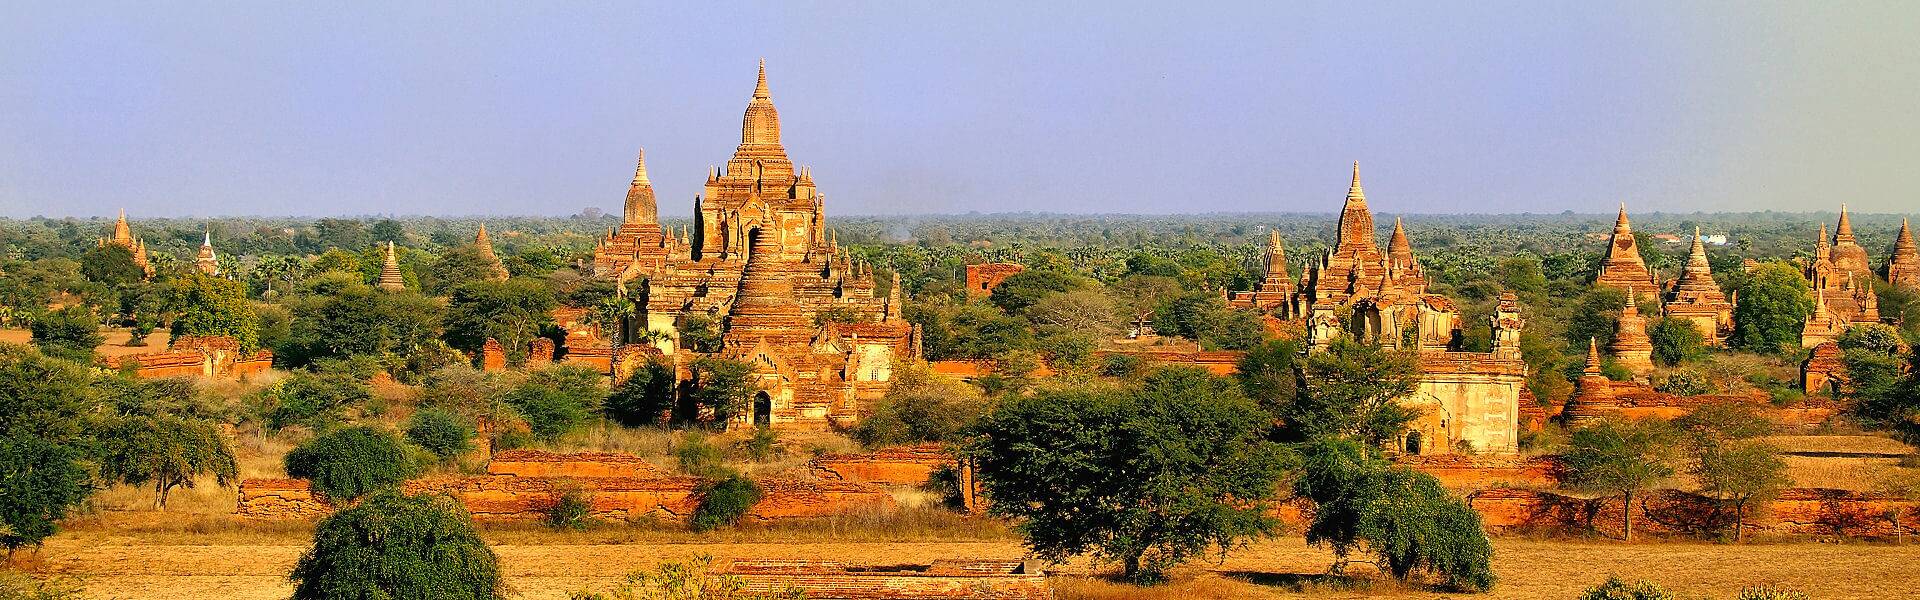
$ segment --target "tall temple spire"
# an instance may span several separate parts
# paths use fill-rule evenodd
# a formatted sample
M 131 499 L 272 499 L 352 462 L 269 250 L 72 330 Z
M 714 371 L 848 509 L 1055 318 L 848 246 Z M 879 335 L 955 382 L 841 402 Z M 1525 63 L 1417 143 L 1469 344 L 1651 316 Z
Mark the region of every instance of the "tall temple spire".
M 764 59 L 762 59 L 754 92 L 743 119 L 742 146 L 778 146 L 780 142 L 780 130 L 777 111 L 772 103 L 765 73 Z
M 1414 259 L 1412 250 L 1400 218 L 1396 215 L 1389 243 L 1388 258 L 1389 265 L 1394 271 L 1402 272 L 1412 269 L 1414 265 Z
M 758 64 L 758 69 L 757 82 L 753 97 L 757 99 L 770 99 L 770 94 L 766 80 L 765 59 L 761 58 Z
M 1626 289 L 1637 286 L 1650 285 L 1653 279 L 1637 249 L 1637 242 L 1632 230 L 1625 203 L 1622 202 L 1610 238 L 1608 249 L 1595 283 L 1619 289 Z
M 1589 376 L 1600 376 L 1602 373 L 1602 362 L 1597 347 L 1597 339 L 1590 337 L 1589 351 L 1585 363 L 1583 374 Z
M 1354 161 L 1351 183 L 1343 206 L 1336 236 L 1335 253 L 1340 253 L 1344 250 L 1377 250 L 1375 239 L 1373 220 L 1362 188 L 1358 161 Z
M 388 241 L 385 253 L 385 261 L 377 282 L 376 287 L 388 291 L 399 291 L 405 289 L 405 284 L 397 260 L 393 241 Z
M 647 173 L 643 148 L 638 154 L 636 169 L 624 203 L 623 218 L 623 225 L 642 225 L 657 224 L 658 220 L 657 204 L 653 188 Z
M 1920 291 L 1920 248 L 1917 248 L 1907 220 L 1903 218 L 1893 251 L 1886 262 L 1885 273 L 1887 280 L 1894 285 Z
M 484 222 L 480 225 L 475 237 L 474 243 L 476 250 L 480 256 L 490 263 L 490 279 L 497 281 L 503 281 L 509 278 L 508 272 L 494 250 Z
M 208 276 L 217 276 L 219 272 L 217 257 L 214 249 L 211 244 L 210 229 L 203 233 L 203 243 L 199 250 L 194 262 L 197 269 Z
M 1871 260 L 1865 248 L 1857 243 L 1852 226 L 1848 207 L 1843 203 L 1834 235 L 1830 259 L 1834 268 L 1856 276 L 1869 277 L 1872 273 Z
M 1834 236 L 1834 243 L 1836 246 L 1844 243 L 1854 241 L 1855 237 L 1851 223 L 1849 211 L 1847 206 L 1844 202 L 1841 207 L 1839 217 Z

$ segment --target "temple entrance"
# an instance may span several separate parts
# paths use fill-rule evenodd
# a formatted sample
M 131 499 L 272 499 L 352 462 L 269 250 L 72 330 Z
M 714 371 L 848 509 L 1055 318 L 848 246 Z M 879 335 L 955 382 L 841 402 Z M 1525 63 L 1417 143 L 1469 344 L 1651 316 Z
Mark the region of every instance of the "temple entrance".
M 752 411 L 752 421 L 755 427 L 762 427 L 769 426 L 771 422 L 771 412 L 772 412 L 770 395 L 763 391 L 757 393 L 753 402 Z
M 1408 455 L 1420 455 L 1422 451 L 1423 440 L 1419 431 L 1409 431 L 1404 442 L 1404 452 Z

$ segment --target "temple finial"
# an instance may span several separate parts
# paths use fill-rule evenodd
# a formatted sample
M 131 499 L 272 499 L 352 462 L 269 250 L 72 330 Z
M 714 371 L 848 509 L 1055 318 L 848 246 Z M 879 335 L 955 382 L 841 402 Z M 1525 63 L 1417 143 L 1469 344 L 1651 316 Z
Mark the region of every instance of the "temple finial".
M 1359 163 L 1356 159 L 1353 164 L 1350 186 L 1347 196 L 1348 200 L 1365 200 L 1364 192 L 1361 181 L 1360 168 Z
M 766 78 L 764 57 L 759 60 L 758 78 L 753 97 L 759 99 L 765 99 L 770 98 L 770 94 Z
M 638 150 L 636 170 L 632 183 L 637 184 L 650 184 L 650 180 L 647 173 L 644 155 L 644 148 Z

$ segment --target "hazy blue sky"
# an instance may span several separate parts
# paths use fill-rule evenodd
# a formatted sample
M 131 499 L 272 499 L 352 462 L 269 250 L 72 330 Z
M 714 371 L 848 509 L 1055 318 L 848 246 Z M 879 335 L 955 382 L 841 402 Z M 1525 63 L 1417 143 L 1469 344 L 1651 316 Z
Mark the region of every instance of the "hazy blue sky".
M 1621 200 L 1638 210 L 1831 210 L 1844 201 L 1865 212 L 1920 212 L 1920 2 L 1865 3 L 1471 2 L 1298 5 L 1290 3 L 858 3 L 682 4 L 462 3 L 310 8 L 266 4 L 11 2 L 0 8 L 0 215 L 171 215 L 568 214 L 592 205 L 617 214 L 637 147 L 645 146 L 664 214 L 686 214 L 708 168 L 732 152 L 757 59 L 765 57 L 790 156 L 813 169 L 831 213 L 1336 211 L 1352 160 L 1361 160 L 1372 205 L 1385 212 L 1605 212 Z

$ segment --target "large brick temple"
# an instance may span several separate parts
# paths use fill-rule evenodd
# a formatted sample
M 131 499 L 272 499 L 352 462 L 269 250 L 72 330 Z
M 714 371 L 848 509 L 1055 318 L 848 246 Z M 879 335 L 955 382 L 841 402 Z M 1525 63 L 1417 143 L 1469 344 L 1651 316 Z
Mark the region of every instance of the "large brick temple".
M 815 428 L 853 423 L 862 414 L 864 404 L 883 395 L 890 385 L 893 361 L 919 358 L 919 331 L 900 316 L 902 292 L 896 278 L 883 294 L 870 266 L 852 260 L 825 225 L 823 200 L 808 169 L 795 167 L 782 145 L 779 115 L 771 99 L 763 63 L 743 119 L 740 143 L 724 168 L 708 173 L 704 193 L 695 199 L 693 227 L 676 232 L 660 224 L 654 192 L 642 155 L 629 186 L 621 224 L 597 243 L 593 265 L 596 275 L 613 279 L 621 293 L 633 300 L 638 310 L 609 336 L 614 346 L 650 346 L 683 368 L 694 357 L 712 355 L 755 363 L 763 391 L 734 425 Z M 682 341 L 682 329 L 698 319 L 716 322 L 722 331 L 721 348 L 699 352 Z M 614 360 L 615 375 L 636 365 Z

